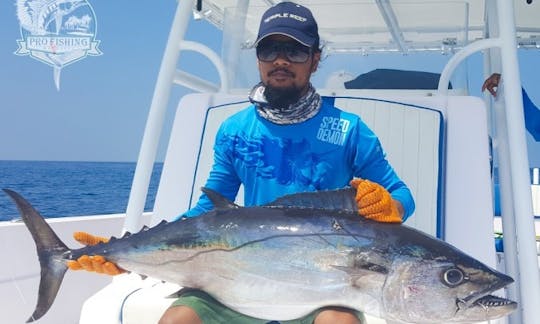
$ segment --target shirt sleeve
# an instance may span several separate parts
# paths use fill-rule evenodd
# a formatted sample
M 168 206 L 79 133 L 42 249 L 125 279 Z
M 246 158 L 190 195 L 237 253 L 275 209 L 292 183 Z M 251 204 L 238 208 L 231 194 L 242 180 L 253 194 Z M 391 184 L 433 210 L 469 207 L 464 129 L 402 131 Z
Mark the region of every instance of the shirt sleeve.
M 226 134 L 223 124 L 218 131 L 214 146 L 214 162 L 208 178 L 205 187 L 218 192 L 229 200 L 234 201 L 238 192 L 241 182 L 235 170 L 231 148 L 234 144 L 234 137 Z M 192 217 L 200 215 L 213 209 L 213 205 L 207 195 L 202 193 L 196 205 L 185 213 L 179 216 Z
M 359 126 L 357 129 L 357 134 L 352 138 L 356 138 L 357 142 L 354 146 L 356 149 L 353 159 L 354 169 L 354 176 L 375 182 L 386 188 L 394 199 L 398 201 L 402 204 L 404 211 L 403 219 L 404 221 L 415 211 L 415 204 L 411 192 L 404 182 L 399 178 L 395 171 L 387 160 L 386 155 L 382 147 L 378 138 L 369 127 L 359 120 Z
M 525 122 L 525 125 L 528 131 L 533 137 L 537 142 L 540 141 L 540 110 L 532 101 L 524 89 L 522 89 L 523 102 Z

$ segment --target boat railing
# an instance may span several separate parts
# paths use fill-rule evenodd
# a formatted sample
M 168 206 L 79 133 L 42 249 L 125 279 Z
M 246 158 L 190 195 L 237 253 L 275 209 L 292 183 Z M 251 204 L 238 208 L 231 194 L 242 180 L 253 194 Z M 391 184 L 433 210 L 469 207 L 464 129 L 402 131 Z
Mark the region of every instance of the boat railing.
M 532 178 L 531 191 L 532 195 L 533 211 L 533 215 L 537 217 L 540 217 L 540 168 L 536 167 L 535 167 L 533 168 L 532 169 Z
M 180 51 L 195 51 L 209 59 L 216 69 L 218 73 L 220 81 L 219 85 L 213 84 L 210 82 L 185 71 L 180 70 L 176 70 L 173 81 L 177 85 L 182 86 L 203 93 L 215 93 L 219 92 L 223 93 L 227 93 L 229 89 L 227 70 L 220 56 L 207 46 L 197 42 L 183 40 L 180 45 Z
M 444 95 L 452 71 L 465 57 L 472 53 L 494 47 L 499 50 L 500 71 L 505 75 L 505 87 L 499 87 L 498 92 L 503 93 L 504 104 L 495 105 L 494 114 L 495 125 L 497 132 L 493 140 L 497 143 L 502 212 L 506 266 L 506 272 L 516 279 L 517 284 L 509 289 L 510 298 L 518 300 L 522 303 L 522 311 L 511 315 L 511 323 L 534 323 L 540 315 L 540 311 L 535 305 L 540 304 L 540 278 L 538 269 L 537 248 L 535 241 L 535 226 L 531 201 L 528 159 L 525 138 L 525 131 L 517 51 L 516 31 L 513 10 L 513 2 L 498 0 L 492 6 L 485 5 L 489 24 L 486 33 L 487 38 L 470 44 L 451 58 L 443 71 L 439 85 L 439 92 Z M 488 66 L 496 62 L 485 62 Z

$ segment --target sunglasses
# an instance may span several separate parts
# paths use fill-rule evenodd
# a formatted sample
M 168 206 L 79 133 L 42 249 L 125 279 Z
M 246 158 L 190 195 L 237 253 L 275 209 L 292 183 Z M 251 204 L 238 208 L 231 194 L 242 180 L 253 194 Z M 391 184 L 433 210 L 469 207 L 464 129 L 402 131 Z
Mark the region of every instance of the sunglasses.
M 256 51 L 257 56 L 260 61 L 271 62 L 275 60 L 280 54 L 284 54 L 287 59 L 291 62 L 296 63 L 302 63 L 306 62 L 311 55 L 311 48 L 298 43 L 284 42 L 269 42 L 267 43 L 262 43 L 257 46 Z

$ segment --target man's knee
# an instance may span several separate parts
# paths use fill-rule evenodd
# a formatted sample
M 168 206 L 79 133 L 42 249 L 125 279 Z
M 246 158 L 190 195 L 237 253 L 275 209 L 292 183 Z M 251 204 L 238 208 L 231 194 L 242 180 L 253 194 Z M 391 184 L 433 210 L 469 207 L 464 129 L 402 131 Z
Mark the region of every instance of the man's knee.
M 314 324 L 332 324 L 336 323 L 345 324 L 362 324 L 362 320 L 358 318 L 357 313 L 354 311 L 349 309 L 336 307 L 328 308 L 321 311 L 314 320 Z
M 185 306 L 174 306 L 167 309 L 160 319 L 158 324 L 203 324 L 196 312 L 192 308 Z

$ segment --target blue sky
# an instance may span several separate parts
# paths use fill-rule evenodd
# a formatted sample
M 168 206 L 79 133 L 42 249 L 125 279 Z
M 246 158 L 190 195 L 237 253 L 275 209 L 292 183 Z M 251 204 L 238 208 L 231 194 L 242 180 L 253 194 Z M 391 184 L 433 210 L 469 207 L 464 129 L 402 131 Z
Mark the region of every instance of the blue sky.
M 2 99 L 0 106 L 0 160 L 72 160 L 95 161 L 135 161 L 137 156 L 163 53 L 177 2 L 173 0 L 149 1 L 133 1 L 119 0 L 111 1 L 89 0 L 96 14 L 97 24 L 97 39 L 101 41 L 99 47 L 104 55 L 89 57 L 62 68 L 60 92 L 56 90 L 53 79 L 53 68 L 28 56 L 13 55 L 18 48 L 16 40 L 21 38 L 19 23 L 17 19 L 15 1 L 0 2 L 0 59 L 2 72 L 0 76 L 0 95 Z M 205 28 L 197 34 L 190 30 L 187 37 L 193 39 L 204 36 L 217 37 L 218 31 L 207 24 L 200 24 Z M 198 68 L 210 69 L 205 62 L 197 63 Z M 176 96 L 182 95 L 182 91 L 175 91 Z
M 53 79 L 53 68 L 29 57 L 14 55 L 20 35 L 20 26 L 16 14 L 15 0 L 0 2 L 0 64 L 1 68 L 0 79 L 0 160 L 136 161 L 161 60 L 177 2 L 173 0 L 152 1 L 148 0 L 133 1 L 121 0 L 110 1 L 90 0 L 97 18 L 97 37 L 102 56 L 90 56 L 63 68 L 61 75 L 61 89 L 57 92 Z M 540 85 L 538 73 L 539 51 L 526 51 L 521 54 L 521 74 L 524 85 L 534 102 L 540 103 Z M 404 61 L 412 68 L 435 72 L 440 71 L 447 57 L 441 56 L 431 59 L 411 55 L 388 57 L 383 59 L 398 69 Z M 204 37 L 214 40 L 211 46 L 218 54 L 220 50 L 219 32 L 207 23 L 196 23 L 200 29 L 188 29 L 187 39 L 194 40 Z M 215 80 L 215 71 L 207 61 L 189 53 L 183 53 L 184 66 L 200 75 L 209 75 Z M 471 72 L 470 87 L 471 95 L 480 95 L 481 77 L 481 61 L 478 54 L 467 63 Z M 382 67 L 381 62 L 373 58 L 367 58 L 349 66 L 352 71 L 360 73 L 366 72 L 373 68 Z M 175 106 L 178 98 L 188 90 L 174 90 L 170 106 Z M 158 158 L 163 159 L 165 143 L 162 143 Z M 168 109 L 167 122 L 173 119 L 173 109 Z M 535 166 L 540 166 L 540 156 L 532 159 Z M 334 64 L 329 60 L 322 65 Z M 539 155 L 540 149 L 533 154 Z

